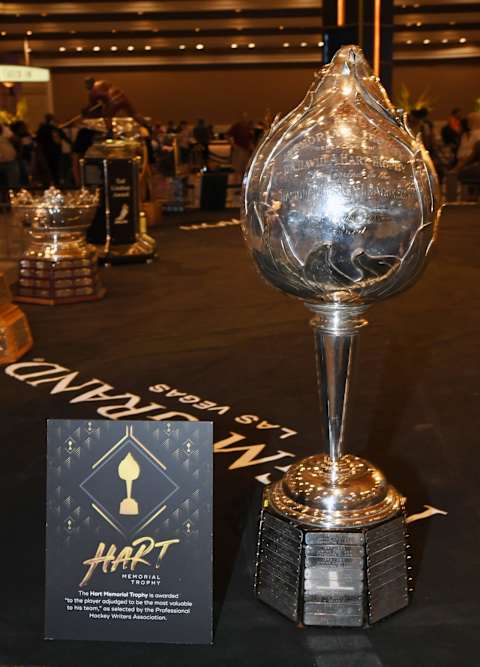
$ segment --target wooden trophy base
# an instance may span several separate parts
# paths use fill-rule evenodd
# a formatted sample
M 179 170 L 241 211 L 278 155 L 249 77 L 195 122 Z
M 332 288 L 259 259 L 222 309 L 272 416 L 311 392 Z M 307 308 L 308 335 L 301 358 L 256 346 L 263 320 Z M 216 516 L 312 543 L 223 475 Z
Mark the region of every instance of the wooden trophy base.
M 53 305 L 69 304 L 101 300 L 105 295 L 106 289 L 101 286 L 94 294 L 81 296 L 47 298 L 24 295 L 17 295 L 14 297 L 16 302 L 43 305 Z
M 11 303 L 0 305 L 0 364 L 6 364 L 14 362 L 25 354 L 33 346 L 33 341 L 27 317 L 19 307 Z

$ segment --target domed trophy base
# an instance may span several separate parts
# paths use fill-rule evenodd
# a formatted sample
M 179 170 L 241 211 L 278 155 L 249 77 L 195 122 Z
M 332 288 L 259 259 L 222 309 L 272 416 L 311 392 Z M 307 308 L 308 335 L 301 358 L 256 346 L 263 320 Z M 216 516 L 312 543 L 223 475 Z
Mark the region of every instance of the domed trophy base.
M 305 625 L 362 627 L 372 624 L 408 605 L 407 551 L 403 498 L 385 479 L 382 473 L 368 462 L 352 455 L 344 455 L 334 463 L 326 454 L 304 459 L 290 468 L 285 477 L 265 490 L 259 530 L 256 567 L 255 591 L 258 598 L 292 620 Z

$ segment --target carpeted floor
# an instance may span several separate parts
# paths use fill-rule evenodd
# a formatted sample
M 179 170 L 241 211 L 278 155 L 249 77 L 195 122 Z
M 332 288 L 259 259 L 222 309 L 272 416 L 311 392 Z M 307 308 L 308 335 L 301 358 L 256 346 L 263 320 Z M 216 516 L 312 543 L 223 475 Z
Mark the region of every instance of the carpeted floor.
M 255 515 L 262 483 L 277 478 L 293 459 L 320 449 L 313 349 L 307 311 L 301 305 L 264 285 L 246 254 L 239 226 L 183 230 L 178 225 L 234 218 L 237 212 L 173 220 L 158 232 L 158 260 L 153 264 L 101 269 L 108 294 L 103 302 L 60 307 L 26 306 L 36 345 L 25 359 L 33 364 L 0 373 L 0 391 L 3 420 L 0 474 L 2 603 L 0 609 L 0 665 L 20 665 L 145 667 L 149 665 L 305 665 L 323 667 L 472 666 L 477 664 L 480 626 L 478 544 L 480 540 L 478 469 L 480 462 L 478 439 L 480 396 L 480 243 L 479 208 L 453 206 L 445 209 L 434 260 L 414 289 L 370 310 L 370 326 L 362 331 L 350 426 L 350 451 L 373 460 L 408 498 L 408 513 L 421 512 L 426 503 L 449 513 L 410 524 L 416 587 L 410 607 L 367 631 L 301 629 L 253 599 L 251 590 L 254 555 Z M 45 419 L 49 417 L 99 418 L 98 409 L 107 406 L 111 417 L 122 412 L 131 419 L 176 412 L 214 420 L 215 442 L 225 441 L 215 455 L 215 576 L 216 626 L 214 647 L 46 642 L 42 640 L 45 454 Z M 62 391 L 47 379 L 46 370 L 60 366 L 73 372 L 70 391 Z M 85 401 L 81 385 L 96 379 L 105 383 L 103 400 Z M 254 456 L 247 446 L 265 444 Z

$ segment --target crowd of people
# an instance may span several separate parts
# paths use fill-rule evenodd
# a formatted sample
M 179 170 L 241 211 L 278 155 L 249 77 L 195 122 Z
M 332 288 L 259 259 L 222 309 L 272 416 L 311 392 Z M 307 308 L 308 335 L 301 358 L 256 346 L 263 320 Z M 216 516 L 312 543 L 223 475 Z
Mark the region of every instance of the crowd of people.
M 24 121 L 18 120 L 9 125 L 0 125 L 0 190 L 22 187 L 38 187 L 45 188 L 52 184 L 63 189 L 79 186 L 79 162 L 95 138 L 95 132 L 85 127 L 62 128 L 52 114 L 47 114 L 35 133 L 31 132 Z M 146 138 L 148 161 L 164 176 L 173 176 L 179 164 L 183 175 L 199 169 L 219 168 L 218 163 L 212 167 L 210 145 L 215 141 L 225 140 L 231 144 L 231 151 L 228 163 L 223 166 L 232 170 L 241 178 L 255 147 L 273 120 L 268 109 L 263 121 L 253 122 L 245 114 L 228 128 L 216 129 L 201 118 L 194 124 L 184 120 L 177 124 L 173 121 L 150 123 Z M 453 109 L 444 125 L 437 131 L 426 108 L 412 109 L 408 115 L 408 122 L 413 132 L 421 135 L 424 145 L 431 155 L 441 182 L 448 173 L 455 172 L 461 182 L 480 183 L 480 111 L 465 116 L 460 108 Z
M 447 174 L 452 172 L 457 175 L 460 182 L 480 184 L 480 112 L 473 112 L 465 115 L 460 108 L 453 108 L 446 122 L 441 128 L 439 132 L 435 131 L 434 123 L 430 120 L 428 108 L 423 107 L 409 111 L 408 122 L 413 132 L 419 134 L 434 163 L 441 183 Z

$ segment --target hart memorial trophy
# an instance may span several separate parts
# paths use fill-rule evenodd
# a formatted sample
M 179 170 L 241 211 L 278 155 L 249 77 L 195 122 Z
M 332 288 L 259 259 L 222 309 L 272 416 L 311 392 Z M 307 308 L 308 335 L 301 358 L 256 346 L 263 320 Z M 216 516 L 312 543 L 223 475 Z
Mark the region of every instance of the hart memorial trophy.
M 404 498 L 372 463 L 344 451 L 345 429 L 355 341 L 359 330 L 368 323 L 364 316 L 369 305 L 404 290 L 416 280 L 424 266 L 435 235 L 439 212 L 437 181 L 432 163 L 420 140 L 411 133 L 400 110 L 396 110 L 357 46 L 344 46 L 320 72 L 300 105 L 273 125 L 253 157 L 244 180 L 242 224 L 245 238 L 257 267 L 270 284 L 299 299 L 312 311 L 322 420 L 323 453 L 312 455 L 291 466 L 285 476 L 265 490 L 258 537 L 255 589 L 258 598 L 296 622 L 307 625 L 363 627 L 371 624 L 408 605 L 407 567 Z

